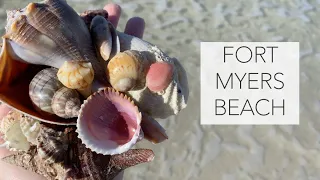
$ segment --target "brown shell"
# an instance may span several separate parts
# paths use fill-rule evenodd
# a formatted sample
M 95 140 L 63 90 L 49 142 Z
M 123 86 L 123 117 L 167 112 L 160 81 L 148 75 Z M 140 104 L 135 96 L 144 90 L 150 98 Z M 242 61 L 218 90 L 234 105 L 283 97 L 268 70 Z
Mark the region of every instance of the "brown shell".
M 73 128 L 66 128 L 64 131 L 68 138 L 69 143 L 69 147 L 64 159 L 61 163 L 50 163 L 39 156 L 36 148 L 31 149 L 29 152 L 25 153 L 20 152 L 6 157 L 1 160 L 24 168 L 27 170 L 32 171 L 41 175 L 48 179 L 57 180 L 55 179 L 82 180 L 112 180 L 123 170 L 138 164 L 149 162 L 154 159 L 154 154 L 152 150 L 148 149 L 132 149 L 122 154 L 110 156 L 106 156 L 99 154 L 93 152 L 82 144 L 81 140 L 77 138 L 77 134 Z
M 38 143 L 37 147 L 38 151 L 38 155 L 45 161 L 49 163 L 58 163 L 64 161 L 65 157 L 66 154 L 69 146 L 68 145 L 69 143 L 67 134 L 63 131 L 58 131 L 52 128 L 42 125 L 41 128 L 39 135 L 37 139 Z

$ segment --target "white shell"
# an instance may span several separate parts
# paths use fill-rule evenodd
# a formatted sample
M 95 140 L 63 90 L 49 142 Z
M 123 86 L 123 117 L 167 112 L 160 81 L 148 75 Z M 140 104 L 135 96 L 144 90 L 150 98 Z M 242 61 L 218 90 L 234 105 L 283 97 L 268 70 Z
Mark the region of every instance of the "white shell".
M 22 114 L 21 117 L 20 121 L 20 125 L 22 132 L 29 142 L 33 144 L 34 145 L 38 145 L 37 139 L 40 132 L 40 122 L 37 120 L 30 117 L 26 116 Z

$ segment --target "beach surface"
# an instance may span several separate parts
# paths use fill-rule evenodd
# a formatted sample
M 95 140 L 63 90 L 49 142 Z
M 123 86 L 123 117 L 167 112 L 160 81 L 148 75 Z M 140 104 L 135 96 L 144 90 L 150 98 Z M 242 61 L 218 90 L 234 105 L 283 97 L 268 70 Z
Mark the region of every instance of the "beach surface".
M 154 145 L 146 141 L 138 144 L 136 148 L 150 148 L 154 150 L 156 156 L 153 162 L 136 166 L 125 171 L 124 180 L 131 180 L 290 180 L 320 180 L 320 60 L 320 0 L 284 0 L 280 1 L 270 0 L 176 0 L 115 0 L 111 2 L 120 4 L 123 10 L 118 29 L 123 30 L 126 22 L 130 17 L 137 16 L 144 18 L 146 23 L 144 39 L 157 45 L 171 56 L 178 58 L 185 68 L 188 74 L 190 93 L 188 105 L 178 116 L 159 121 L 166 129 L 170 139 L 161 144 Z M 300 41 L 300 126 L 200 126 L 200 41 Z M 0 31 L 3 35 L 6 21 L 6 9 L 25 7 L 30 2 L 23 0 L 0 0 Z M 109 1 L 95 0 L 67 0 L 67 2 L 79 12 L 89 9 L 100 9 Z

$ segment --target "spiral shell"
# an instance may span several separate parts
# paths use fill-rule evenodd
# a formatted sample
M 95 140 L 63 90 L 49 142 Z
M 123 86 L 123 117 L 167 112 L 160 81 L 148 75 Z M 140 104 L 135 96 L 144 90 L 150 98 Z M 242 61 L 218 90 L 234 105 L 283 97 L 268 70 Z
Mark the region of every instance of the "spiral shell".
M 52 108 L 54 113 L 60 117 L 65 118 L 70 118 L 77 117 L 81 106 L 80 96 L 76 90 L 69 89 L 65 87 L 63 87 L 56 92 L 55 93 L 52 99 Z
M 119 91 L 124 92 L 140 87 L 144 85 L 145 83 L 145 78 L 146 74 L 145 74 L 147 66 L 147 60 L 145 60 L 145 56 L 141 53 L 137 51 L 127 50 L 128 51 L 121 52 L 115 55 L 109 62 L 107 66 L 107 73 L 109 81 L 113 88 Z
M 40 123 L 39 121 L 27 116 L 23 114 L 21 114 L 20 125 L 22 132 L 29 142 L 35 145 L 37 145 L 38 144 L 37 139 L 40 132 Z
M 42 125 L 41 128 L 38 138 L 37 137 L 38 144 L 37 149 L 38 147 L 38 155 L 47 162 L 50 163 L 55 163 L 62 162 L 66 156 L 66 155 L 68 148 L 68 136 L 63 132 L 65 131 L 58 131 L 52 128 Z
M 63 85 L 57 78 L 57 74 L 58 70 L 54 68 L 46 68 L 41 71 L 34 77 L 30 83 L 29 88 L 29 95 L 33 103 L 36 107 L 42 111 L 52 114 L 54 114 L 54 112 L 51 105 L 52 103 L 52 99 L 56 91 L 57 91 L 64 86 Z

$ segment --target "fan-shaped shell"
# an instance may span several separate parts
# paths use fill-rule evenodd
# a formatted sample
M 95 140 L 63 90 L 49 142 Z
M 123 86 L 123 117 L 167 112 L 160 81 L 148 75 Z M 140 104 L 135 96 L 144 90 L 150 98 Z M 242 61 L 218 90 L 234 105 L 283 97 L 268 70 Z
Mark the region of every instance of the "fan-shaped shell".
M 56 163 L 61 162 L 65 159 L 68 148 L 68 136 L 63 132 L 65 131 L 59 131 L 49 127 L 42 125 L 41 128 L 39 135 L 37 139 L 38 143 L 37 150 L 38 148 L 38 155 L 43 159 L 49 163 Z
M 25 115 L 21 114 L 20 125 L 22 132 L 29 142 L 33 144 L 34 145 L 38 145 L 37 139 L 39 135 L 40 131 L 40 123 L 39 121 Z
M 139 137 L 140 132 L 141 114 L 138 109 L 128 97 L 111 88 L 106 88 L 91 95 L 82 105 L 77 123 L 77 130 L 79 137 L 86 146 L 88 148 L 98 153 L 106 155 L 120 154 L 132 148 L 136 143 Z

